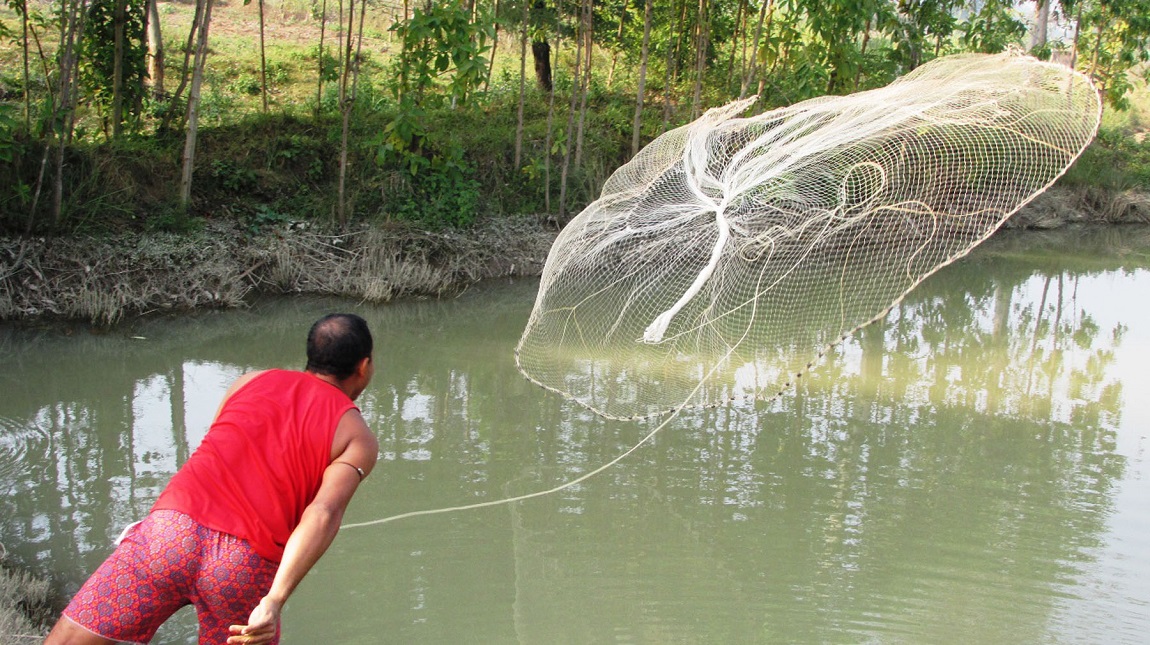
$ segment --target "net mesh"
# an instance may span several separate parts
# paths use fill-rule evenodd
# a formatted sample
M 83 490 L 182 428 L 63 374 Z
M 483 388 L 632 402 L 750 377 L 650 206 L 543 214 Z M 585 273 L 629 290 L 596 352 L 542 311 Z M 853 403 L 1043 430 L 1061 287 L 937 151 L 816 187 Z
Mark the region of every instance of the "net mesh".
M 832 346 L 885 313 L 928 275 L 967 253 L 1064 172 L 1095 135 L 1102 107 L 1090 80 L 1068 68 L 1017 55 L 956 55 L 932 61 L 884 88 L 840 97 L 823 97 L 747 118 L 738 118 L 755 99 L 734 102 L 654 140 L 608 179 L 599 198 L 563 228 L 548 256 L 534 309 L 516 350 L 516 363 L 524 376 L 609 418 L 634 418 L 744 398 L 768 399 L 786 389 Z

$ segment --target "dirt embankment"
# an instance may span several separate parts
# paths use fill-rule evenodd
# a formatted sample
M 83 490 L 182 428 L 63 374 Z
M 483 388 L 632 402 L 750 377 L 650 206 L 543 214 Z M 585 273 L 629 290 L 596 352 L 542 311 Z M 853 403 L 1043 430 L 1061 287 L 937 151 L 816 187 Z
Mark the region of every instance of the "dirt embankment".
M 483 279 L 516 275 L 539 275 L 558 230 L 541 217 L 494 218 L 469 231 L 427 232 L 395 224 L 335 232 L 301 222 L 252 232 L 234 223 L 213 222 L 196 234 L 161 234 L 100 238 L 0 238 L 0 320 L 22 320 L 44 317 L 82 320 L 109 325 L 126 316 L 209 307 L 239 307 L 255 293 L 307 293 L 336 295 L 376 303 L 411 295 L 438 296 Z M 1129 192 L 1119 193 L 1054 187 L 1007 220 L 1006 228 L 1050 229 L 1077 223 L 1150 223 L 1150 194 Z
M 0 238 L 0 320 L 18 320 L 42 317 L 63 318 L 108 325 L 126 316 L 210 307 L 223 308 L 241 306 L 249 295 L 260 293 L 310 293 L 336 295 L 375 303 L 411 295 L 438 296 L 479 280 L 516 275 L 539 275 L 557 230 L 538 217 L 496 218 L 468 231 L 427 232 L 400 225 L 365 227 L 347 231 L 332 231 L 302 222 L 256 231 L 245 230 L 236 224 L 213 222 L 195 234 L 159 234 L 96 238 Z
M 1047 190 L 1008 219 L 1003 228 L 1055 229 L 1071 224 L 1090 223 L 1109 224 L 1150 223 L 1150 193 L 1132 190 L 1117 192 L 1095 189 L 1073 189 L 1056 186 Z

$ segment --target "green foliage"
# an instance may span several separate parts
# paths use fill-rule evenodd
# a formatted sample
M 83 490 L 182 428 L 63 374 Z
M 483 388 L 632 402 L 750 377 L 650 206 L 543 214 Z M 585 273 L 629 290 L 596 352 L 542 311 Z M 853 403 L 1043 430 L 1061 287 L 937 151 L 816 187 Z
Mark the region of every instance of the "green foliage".
M 1086 26 L 1079 38 L 1079 67 L 1095 78 L 1109 104 L 1118 109 L 1129 108 L 1128 96 L 1133 87 L 1131 73 L 1140 68 L 1143 83 L 1150 73 L 1144 65 L 1150 58 L 1150 0 L 1077 0 L 1068 7 L 1079 12 Z
M 8 186 L 8 190 L 0 191 L 0 224 L 3 223 L 5 212 L 24 214 L 32 199 L 32 188 L 25 176 L 20 171 L 28 151 L 27 138 L 23 130 L 23 125 L 18 116 L 18 107 L 9 103 L 0 103 L 0 185 Z
M 0 103 L 0 162 L 12 162 L 16 156 L 21 146 L 17 143 L 16 136 L 22 126 L 18 116 L 18 108 L 10 103 Z
M 989 0 L 964 24 L 961 40 L 969 51 L 988 53 L 998 53 L 1004 51 L 1008 46 L 1020 44 L 1026 32 L 1026 25 L 1019 18 L 1013 7 L 1013 3 L 1002 0 Z
M 191 219 L 210 213 L 252 217 L 257 226 L 275 222 L 274 213 L 299 219 L 330 216 L 337 189 L 342 108 L 350 107 L 348 198 L 360 217 L 399 216 L 436 226 L 466 224 L 482 214 L 557 211 L 562 160 L 575 132 L 566 132 L 575 50 L 577 3 L 529 3 L 528 36 L 549 42 L 555 94 L 550 133 L 546 122 L 550 97 L 528 78 L 521 162 L 513 168 L 519 86 L 518 36 L 524 8 L 520 0 L 499 2 L 499 16 L 470 12 L 462 0 L 412 4 L 415 13 L 386 31 L 392 12 L 369 10 L 354 101 L 340 105 L 340 54 L 331 21 L 322 52 L 317 39 L 319 0 L 290 0 L 267 18 L 291 23 L 294 42 L 274 36 L 268 44 L 267 78 L 273 114 L 261 116 L 259 64 L 250 29 L 255 11 L 243 12 L 244 25 L 216 23 L 237 19 L 239 3 L 215 6 L 211 50 L 200 106 L 200 135 Z M 757 109 L 768 109 L 832 92 L 844 93 L 881 86 L 934 57 L 961 51 L 995 51 L 1022 41 L 1021 21 L 1010 2 L 995 0 L 973 6 L 961 0 L 829 0 L 746 0 L 714 0 L 700 17 L 698 3 L 655 0 L 640 140 L 646 142 L 689 119 L 695 78 L 695 47 L 701 27 L 707 35 L 701 109 L 734 99 L 746 77 L 750 94 L 763 90 Z M 75 113 L 72 143 L 65 155 L 64 212 L 56 230 L 153 227 L 174 231 L 188 224 L 163 209 L 177 186 L 182 133 L 155 129 L 164 113 L 184 113 L 187 91 L 175 105 L 171 96 L 125 95 L 139 134 L 125 138 L 146 142 L 147 151 L 132 150 L 125 140 L 105 150 L 94 145 L 108 129 L 114 0 L 96 0 L 83 55 L 85 92 Z M 33 11 L 30 15 L 44 53 L 31 41 L 31 120 L 24 128 L 22 44 L 18 12 L 23 0 L 3 0 L 0 17 L 9 28 L 0 47 L 0 230 L 22 230 L 31 216 L 36 231 L 47 231 L 52 168 L 40 180 L 39 163 L 66 121 L 54 110 L 56 22 Z M 595 4 L 595 43 L 581 163 L 568 169 L 567 210 L 575 212 L 596 196 L 605 176 L 628 159 L 643 23 L 643 2 L 604 0 Z M 1143 70 L 1150 27 L 1150 0 L 1079 0 L 1061 3 L 1063 17 L 1082 16 L 1078 67 L 1097 78 L 1110 106 L 1126 107 L 1142 80 L 1130 70 Z M 1083 158 L 1077 176 L 1104 183 L 1119 175 L 1123 185 L 1138 185 L 1146 174 L 1143 150 L 1107 138 Z M 167 40 L 167 91 L 177 86 L 185 35 L 167 27 L 190 21 L 190 4 L 166 3 L 161 6 Z M 142 0 L 129 0 L 129 54 L 138 75 L 143 58 Z M 1146 130 L 1147 116 L 1126 129 L 1126 136 Z M 125 90 L 140 92 L 139 76 L 125 78 Z M 757 51 L 751 51 L 760 14 L 764 18 Z M 36 214 L 29 211 L 38 181 L 42 181 Z M 491 50 L 497 20 L 500 30 L 498 51 Z M 1106 171 L 1116 164 L 1129 164 L 1128 172 Z M 534 70 L 529 47 L 526 74 Z
M 80 63 L 80 78 L 81 84 L 90 100 L 98 104 L 109 117 L 114 97 L 114 85 L 116 58 L 115 38 L 117 23 L 117 3 L 123 2 L 124 13 L 121 19 L 123 45 L 121 95 L 125 115 L 130 112 L 138 115 L 138 108 L 142 100 L 142 80 L 145 74 L 146 41 L 144 31 L 145 0 L 94 0 L 90 3 L 84 26 L 84 36 L 81 40 Z
M 1150 142 L 1137 140 L 1118 130 L 1104 128 L 1075 164 L 1069 169 L 1062 182 L 1068 185 L 1093 187 L 1107 190 L 1122 191 L 1132 189 L 1145 191 L 1150 190 Z
M 455 227 L 465 227 L 474 223 L 479 211 L 480 201 L 479 184 L 474 178 L 474 169 L 462 160 L 462 148 L 453 148 L 444 155 L 433 155 L 420 172 L 408 178 L 408 189 L 398 194 L 389 205 L 392 211 L 402 218 L 432 228 Z
M 226 191 L 233 193 L 242 193 L 250 191 L 255 188 L 257 179 L 254 170 L 231 161 L 222 159 L 215 159 L 210 162 L 210 175 L 216 184 Z
M 331 48 L 326 46 L 320 52 L 318 43 L 316 49 L 317 55 L 321 62 L 319 66 L 320 79 L 325 82 L 336 82 L 339 78 L 340 60 L 331 54 Z
M 422 8 L 416 8 L 410 18 L 395 25 L 393 29 L 401 39 L 402 51 L 395 62 L 393 92 L 400 103 L 406 102 L 413 106 L 423 106 L 427 101 L 432 106 L 442 105 L 445 100 L 450 100 L 453 105 L 463 105 L 487 77 L 488 60 L 482 55 L 489 49 L 486 42 L 494 36 L 494 25 L 486 18 L 472 22 L 470 9 L 459 0 L 450 0 L 446 2 L 429 3 Z M 442 86 L 443 92 L 435 91 Z
M 142 224 L 142 229 L 147 232 L 160 232 L 185 234 L 197 232 L 203 230 L 205 223 L 203 218 L 189 214 L 186 209 L 180 208 L 173 204 L 167 204 L 155 210 Z
M 954 12 L 961 6 L 960 0 L 924 0 L 920 2 L 900 2 L 895 12 L 884 12 L 880 14 L 877 23 L 881 30 L 891 35 L 889 58 L 903 69 L 912 69 L 933 57 L 933 52 L 942 53 L 960 23 Z
M 421 124 L 424 113 L 412 107 L 406 110 L 401 109 L 385 129 L 383 142 L 379 145 L 376 161 L 379 166 L 397 171 L 401 179 L 385 206 L 400 217 L 433 227 L 454 226 L 466 226 L 474 221 L 479 207 L 479 184 L 474 178 L 474 170 L 464 159 L 464 148 L 454 139 L 443 142 L 427 142 L 427 132 Z
M 256 234 L 268 228 L 274 228 L 291 222 L 291 217 L 280 212 L 267 205 L 260 205 L 247 218 L 247 228 L 249 233 Z
M 290 134 L 285 136 L 281 136 L 274 140 L 274 148 L 271 156 L 271 165 L 276 168 L 295 171 L 300 173 L 307 179 L 314 182 L 323 179 L 326 169 L 323 159 L 326 152 L 323 142 L 314 137 L 302 134 Z
M 456 139 L 429 141 L 429 130 L 425 124 L 428 109 L 466 106 L 487 78 L 488 62 L 482 54 L 488 50 L 486 42 L 493 37 L 493 24 L 487 19 L 472 21 L 469 9 L 459 0 L 416 7 L 412 17 L 393 26 L 402 43 L 402 51 L 394 63 L 391 90 L 399 106 L 379 137 L 376 158 L 378 166 L 397 170 L 401 178 L 398 189 L 392 191 L 388 208 L 399 216 L 430 226 L 466 226 L 474 221 L 479 207 L 479 184 L 474 178 L 474 170 L 464 159 L 464 148 Z

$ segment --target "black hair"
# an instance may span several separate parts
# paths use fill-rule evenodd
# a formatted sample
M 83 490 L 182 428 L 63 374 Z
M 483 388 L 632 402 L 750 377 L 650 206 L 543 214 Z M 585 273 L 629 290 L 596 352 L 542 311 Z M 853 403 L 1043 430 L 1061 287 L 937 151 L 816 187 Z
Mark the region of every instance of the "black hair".
M 365 320 L 358 315 L 343 313 L 337 313 L 324 316 L 314 323 L 307 336 L 307 371 L 330 376 L 343 380 L 353 375 L 359 362 L 372 354 L 373 346 L 372 336 Z

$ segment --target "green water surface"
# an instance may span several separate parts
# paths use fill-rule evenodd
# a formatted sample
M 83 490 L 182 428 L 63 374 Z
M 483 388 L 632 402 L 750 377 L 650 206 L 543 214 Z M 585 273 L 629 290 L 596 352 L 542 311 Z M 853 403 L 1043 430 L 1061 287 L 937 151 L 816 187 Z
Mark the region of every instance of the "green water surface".
M 577 486 L 527 501 L 345 530 L 289 602 L 283 643 L 1143 643 L 1150 632 L 1150 475 L 1146 455 L 1150 408 L 1150 230 L 1132 227 L 1002 234 L 918 288 L 884 320 L 847 340 L 779 400 L 684 412 L 623 461 Z M 514 368 L 513 350 L 532 306 L 537 280 L 483 284 L 453 298 L 380 305 L 307 298 L 257 302 L 249 310 L 142 319 L 99 332 L 78 326 L 0 326 L 0 539 L 13 561 L 49 576 L 70 594 L 107 554 L 123 525 L 144 515 L 164 484 L 198 444 L 229 381 L 250 369 L 302 366 L 303 336 L 313 319 L 330 310 L 354 310 L 368 319 L 376 335 L 377 377 L 359 403 L 380 441 L 381 461 L 354 499 L 345 522 L 364 522 L 406 512 L 494 500 L 554 487 L 599 467 L 636 444 L 663 420 L 609 421 L 528 382 Z M 195 642 L 194 617 L 183 611 L 156 638 L 159 644 Z

